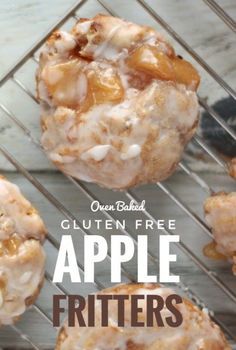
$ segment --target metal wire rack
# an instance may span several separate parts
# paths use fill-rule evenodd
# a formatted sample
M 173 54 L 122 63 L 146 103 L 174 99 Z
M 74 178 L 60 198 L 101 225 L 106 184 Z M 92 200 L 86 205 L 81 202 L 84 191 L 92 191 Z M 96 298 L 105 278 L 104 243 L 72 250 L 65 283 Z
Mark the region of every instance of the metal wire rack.
M 38 103 L 34 95 L 19 78 L 16 77 L 16 73 L 31 59 L 38 64 L 37 52 L 54 30 L 61 27 L 69 20 L 78 20 L 76 12 L 90 0 L 80 0 L 66 13 L 64 17 L 45 34 L 15 65 L 0 81 L 0 88 L 10 81 L 25 93 L 36 103 Z M 137 4 L 141 5 L 146 12 L 151 17 L 190 54 L 193 58 L 219 85 L 223 89 L 234 99 L 236 99 L 236 93 L 232 87 L 228 85 L 226 81 L 220 77 L 216 71 L 208 65 L 180 35 L 144 0 L 136 0 Z M 4 145 L 0 145 L 0 151 L 9 162 L 50 202 L 61 215 L 71 221 L 76 222 L 81 229 L 83 235 L 92 234 L 87 230 L 83 229 L 79 218 L 72 214 L 70 210 L 61 202 L 8 151 Z M 181 241 L 178 246 L 182 251 L 224 294 L 236 307 L 236 294 L 235 289 L 224 282 L 217 272 L 207 266 L 185 243 Z M 156 186 L 160 189 L 199 227 L 199 231 L 203 232 L 210 237 L 212 237 L 211 231 L 203 220 L 171 189 L 165 183 L 157 183 Z M 10 111 L 8 107 L 0 101 L 0 108 L 5 115 L 28 137 L 30 143 L 34 144 L 39 150 L 43 152 L 39 141 L 31 132 L 27 125 L 24 124 L 17 115 Z M 180 170 L 190 177 L 207 195 L 214 193 L 214 189 L 197 173 L 192 170 L 183 160 L 179 165 Z M 199 102 L 201 107 L 208 112 L 215 121 L 236 141 L 236 133 L 224 120 L 203 98 L 199 96 Z M 198 133 L 194 138 L 194 142 L 205 152 L 228 174 L 228 164 L 214 151 Z M 236 25 L 233 19 L 213 0 L 203 0 L 229 27 L 231 30 L 236 31 Z M 79 192 L 84 194 L 90 202 L 98 199 L 96 195 L 82 183 L 68 176 L 68 179 Z M 228 326 L 215 314 L 213 310 L 208 310 L 215 322 L 219 324 L 230 340 L 232 344 L 236 345 L 236 336 Z M 189 298 L 202 308 L 207 307 L 191 288 L 182 282 L 177 285 Z M 13 331 L 34 349 L 38 349 L 42 348 L 33 341 L 30 334 L 27 335 L 16 325 L 11 326 Z M 45 280 L 50 284 L 60 293 L 65 294 L 69 294 L 68 290 L 63 284 L 52 284 L 52 276 L 50 272 L 46 271 L 45 276 Z M 36 302 L 33 307 L 46 321 L 52 328 L 52 322 L 51 315 L 46 311 Z M 116 16 L 117 14 L 112 6 L 101 0 L 97 0 L 104 10 L 104 11 Z M 125 192 L 126 198 L 137 202 L 141 201 L 135 190 Z M 135 276 L 124 266 L 122 266 L 122 271 L 127 281 L 135 281 Z M 49 233 L 47 239 L 54 248 L 59 249 L 59 243 L 52 233 Z M 122 233 L 132 238 L 136 246 L 137 242 L 135 235 L 127 229 L 121 229 Z M 102 281 L 97 278 L 94 287 L 96 291 L 105 287 Z M 156 256 L 150 251 L 148 253 L 149 260 L 156 264 L 158 260 Z M 144 211 L 145 217 L 155 221 L 153 214 L 147 209 Z M 104 210 L 103 215 L 115 223 L 115 217 Z M 164 234 L 175 234 L 165 227 Z M 83 265 L 78 261 L 79 268 L 83 273 Z M 108 260 L 111 258 L 108 253 Z

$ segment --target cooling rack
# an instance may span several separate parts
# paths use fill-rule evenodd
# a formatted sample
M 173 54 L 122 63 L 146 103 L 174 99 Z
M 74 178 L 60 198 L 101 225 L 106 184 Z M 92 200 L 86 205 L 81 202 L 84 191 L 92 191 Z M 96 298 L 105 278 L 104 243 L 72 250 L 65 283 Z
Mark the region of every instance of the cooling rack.
M 33 92 L 19 77 L 19 71 L 30 61 L 38 65 L 38 51 L 54 30 L 79 19 L 80 11 L 90 0 L 80 0 L 30 49 L 0 81 L 0 87 L 4 87 L 8 82 L 12 82 L 17 88 L 27 95 L 34 103 L 38 103 Z M 77 223 L 83 236 L 93 232 L 82 228 L 80 214 L 74 214 L 57 194 L 53 193 L 47 189 L 42 180 L 40 180 L 21 163 L 5 145 L 0 144 L 0 151 L 6 159 L 32 186 L 61 217 Z M 229 302 L 232 308 L 232 322 L 236 316 L 236 297 L 234 277 L 230 278 L 230 283 L 226 282 L 215 266 L 207 263 L 182 239 L 177 246 L 188 261 L 200 271 L 212 284 L 212 288 L 217 288 L 222 294 L 224 303 Z M 236 92 L 171 26 L 171 24 L 166 22 L 150 4 L 150 1 L 136 0 L 133 5 L 138 5 L 146 12 L 147 16 L 151 18 L 168 33 L 217 84 L 234 100 L 236 99 Z M 155 196 L 153 189 L 157 188 L 175 204 L 190 220 L 198 229 L 199 236 L 205 234 L 212 239 L 211 231 L 199 214 L 188 204 L 182 199 L 182 195 L 176 192 L 166 183 L 158 183 L 152 188 L 151 195 Z M 186 281 L 182 281 L 175 287 L 202 308 L 207 308 L 213 320 L 220 325 L 234 347 L 236 344 L 236 320 L 235 327 L 230 326 L 212 309 L 201 298 Z M 43 153 L 38 137 L 33 134 L 29 126 L 21 119 L 17 113 L 13 113 L 0 97 L 0 109 L 22 133 L 27 140 L 28 147 L 34 147 Z M 197 187 L 207 195 L 213 194 L 214 190 L 200 173 L 193 170 L 186 161 L 182 161 L 179 166 L 181 176 L 186 175 L 195 183 Z M 202 137 L 199 132 L 194 138 L 193 142 L 215 162 L 222 171 L 228 174 L 228 164 Z M 198 96 L 200 105 L 231 138 L 236 142 L 236 133 L 203 97 Z M 67 180 L 73 188 L 75 194 L 82 195 L 90 203 L 95 200 L 102 200 L 92 186 L 85 184 L 67 176 Z M 232 31 L 236 32 L 236 26 L 234 20 L 213 0 L 203 0 Z M 20 337 L 29 348 L 38 349 L 46 348 L 35 342 L 31 333 L 21 329 L 20 324 L 10 326 L 15 335 Z M 53 332 L 51 312 L 48 308 L 37 302 L 32 307 Z M 45 274 L 45 283 L 53 288 L 54 293 L 69 294 L 68 284 L 52 284 L 52 271 L 48 268 Z M 117 9 L 112 5 L 112 1 L 97 0 L 103 11 L 118 17 Z M 126 199 L 140 202 L 141 198 L 139 189 L 127 191 L 122 194 Z M 129 267 L 122 265 L 123 281 L 135 281 L 135 274 Z M 92 292 L 107 287 L 107 282 L 97 275 L 94 285 L 90 287 Z M 54 232 L 49 232 L 47 239 L 48 243 L 57 251 L 59 247 L 59 241 Z M 149 261 L 156 265 L 159 260 L 156 255 L 150 248 L 148 254 Z M 135 245 L 137 245 L 136 235 L 130 230 L 125 228 L 120 231 L 133 239 Z M 148 208 L 143 213 L 145 218 L 156 221 L 155 214 Z M 101 215 L 115 223 L 116 217 L 106 211 L 102 211 Z M 165 228 L 163 234 L 171 235 L 176 234 Z M 83 264 L 78 260 L 79 271 L 83 272 Z M 118 198 L 119 194 L 114 192 L 113 197 Z M 107 259 L 108 264 L 111 257 L 109 253 Z M 84 293 L 88 293 L 86 287 Z

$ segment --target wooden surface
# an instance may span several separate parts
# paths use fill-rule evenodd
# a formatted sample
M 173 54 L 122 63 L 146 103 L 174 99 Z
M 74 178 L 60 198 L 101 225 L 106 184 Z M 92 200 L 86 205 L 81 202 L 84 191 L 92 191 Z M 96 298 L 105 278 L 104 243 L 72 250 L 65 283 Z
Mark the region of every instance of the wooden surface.
M 235 87 L 236 76 L 235 61 L 236 52 L 235 37 L 228 27 L 200 0 L 150 0 L 149 2 L 158 12 L 231 86 Z M 73 1 L 54 0 L 50 1 L 22 0 L 10 1 L 2 0 L 0 6 L 0 45 L 1 49 L 0 62 L 0 75 L 4 74 L 11 65 L 72 5 Z M 104 218 L 104 214 L 91 214 L 89 210 L 90 201 L 50 164 L 42 151 L 33 144 L 7 115 L 0 110 L 0 141 L 40 182 L 51 193 L 80 220 L 91 218 Z M 235 291 L 236 282 L 227 263 L 216 263 L 203 257 L 202 248 L 210 239 L 200 227 L 155 185 L 138 188 L 133 191 L 140 199 L 146 199 L 148 209 L 156 219 L 177 219 L 177 232 L 181 237 L 182 242 L 210 269 L 216 272 L 226 285 Z M 216 312 L 217 317 L 227 325 L 236 335 L 236 307 L 222 291 L 212 283 L 198 267 L 177 248 L 173 249 L 178 255 L 178 260 L 172 271 L 181 274 L 181 280 L 191 288 L 208 307 Z M 10 163 L 0 153 L 0 171 L 11 180 L 19 185 L 24 193 L 40 211 L 51 234 L 59 241 L 62 233 L 60 222 L 64 217 L 21 174 L 17 173 Z M 31 132 L 35 140 L 40 138 L 38 106 L 10 80 L 0 91 L 0 99 Z M 18 326 L 38 344 L 41 349 L 54 349 L 56 331 L 32 308 L 24 316 Z M 202 204 L 207 194 L 186 175 L 179 172 L 166 182 L 174 192 L 203 220 Z M 185 157 L 191 167 L 196 170 L 214 190 L 235 190 L 235 182 L 222 172 L 220 167 L 208 162 L 186 155 Z M 145 11 L 133 1 L 106 1 L 121 16 L 140 23 L 146 23 L 160 29 Z M 200 92 L 211 104 L 227 95 L 213 79 L 199 68 L 202 76 L 202 82 Z M 0 346 L 4 348 L 19 349 L 30 348 L 25 341 L 21 340 L 11 328 L 0 329 Z M 103 202 L 112 203 L 119 199 L 125 199 L 124 194 L 101 189 L 94 185 L 86 185 L 89 190 Z M 34 72 L 37 64 L 30 60 L 16 75 L 34 93 Z M 59 292 L 46 282 L 37 303 L 51 315 L 52 295 Z M 95 0 L 89 0 L 78 13 L 82 17 L 91 16 L 99 12 L 104 12 Z M 95 286 L 82 284 L 72 285 L 66 280 L 64 284 L 70 292 L 86 295 L 95 290 Z M 109 260 L 98 266 L 96 277 L 105 285 L 109 285 Z M 45 247 L 47 254 L 47 270 L 52 274 L 56 259 L 56 251 L 47 241 Z M 78 251 L 79 260 L 83 261 L 83 253 L 82 249 L 83 235 L 80 231 L 71 232 Z M 236 4 L 234 0 L 222 0 L 218 1 L 232 17 L 236 18 Z M 160 232 L 149 231 L 150 248 L 153 254 L 158 252 L 157 238 Z M 128 231 L 135 235 L 133 228 L 134 215 L 126 216 Z M 126 266 L 131 274 L 135 276 L 136 270 L 134 261 Z M 178 46 L 174 44 L 177 51 L 189 60 L 189 55 Z M 150 272 L 155 273 L 158 268 L 150 262 Z M 109 240 L 110 232 L 100 232 Z M 121 219 L 125 216 L 116 214 L 116 217 Z M 72 20 L 64 27 L 70 27 Z M 93 227 L 92 233 L 97 233 Z

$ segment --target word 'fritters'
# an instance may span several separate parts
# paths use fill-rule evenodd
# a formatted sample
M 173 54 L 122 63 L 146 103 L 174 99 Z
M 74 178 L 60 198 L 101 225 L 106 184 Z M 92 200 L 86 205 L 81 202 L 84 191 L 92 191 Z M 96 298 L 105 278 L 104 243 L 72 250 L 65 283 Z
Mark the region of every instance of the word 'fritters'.
M 113 327 L 115 324 L 119 327 L 178 327 L 183 323 L 183 318 L 178 305 L 183 303 L 182 299 L 179 295 L 171 294 L 164 298 L 159 295 L 150 294 L 150 295 L 137 294 L 131 295 L 123 294 L 99 294 L 95 295 L 91 294 L 86 298 L 80 295 L 53 295 L 53 324 L 56 328 L 60 326 L 60 315 L 65 312 L 65 307 L 60 306 L 63 300 L 68 303 L 68 326 L 73 328 L 76 324 L 81 327 L 108 327 L 112 319 Z

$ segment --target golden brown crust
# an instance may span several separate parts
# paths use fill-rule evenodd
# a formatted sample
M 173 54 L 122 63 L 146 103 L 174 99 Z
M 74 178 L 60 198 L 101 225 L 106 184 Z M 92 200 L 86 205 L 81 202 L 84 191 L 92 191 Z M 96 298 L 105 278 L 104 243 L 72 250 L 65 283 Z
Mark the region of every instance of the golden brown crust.
M 56 346 L 55 350 L 60 350 L 61 348 L 62 343 L 64 342 L 67 337 L 68 336 L 66 332 L 65 327 L 62 327 L 59 332 L 58 334 Z
M 0 325 L 7 325 L 16 322 L 28 307 L 34 303 L 41 289 L 44 279 L 45 254 L 42 245 L 46 233 L 46 229 L 36 210 L 26 198 L 21 193 L 18 187 L 11 183 L 1 176 L 0 179 L 0 270 Z
M 43 276 L 40 283 L 39 283 L 38 287 L 35 291 L 34 294 L 29 297 L 25 299 L 25 303 L 26 307 L 28 307 L 34 304 L 34 303 L 37 299 L 44 284 L 44 276 Z
M 229 174 L 232 178 L 236 179 L 236 157 L 234 158 L 232 158 L 228 165 L 229 165 Z
M 209 258 L 221 258 L 226 257 L 231 260 L 233 260 L 233 271 L 235 274 L 236 254 L 236 192 L 227 193 L 222 191 L 215 194 L 207 198 L 204 204 L 204 208 L 206 220 L 207 223 L 211 229 L 214 237 L 215 243 L 212 243 L 205 247 L 205 252 Z
M 160 34 L 147 26 L 142 26 L 117 18 L 100 14 L 91 19 L 82 19 L 74 27 L 70 33 L 58 31 L 50 37 L 40 57 L 40 66 L 37 76 L 38 96 L 42 106 L 42 144 L 49 157 L 60 170 L 73 177 L 90 182 L 95 182 L 104 187 L 120 190 L 146 183 L 162 181 L 173 173 L 180 159 L 185 146 L 193 135 L 197 127 L 199 108 L 195 92 L 201 79 L 191 64 L 176 56 L 174 50 Z

